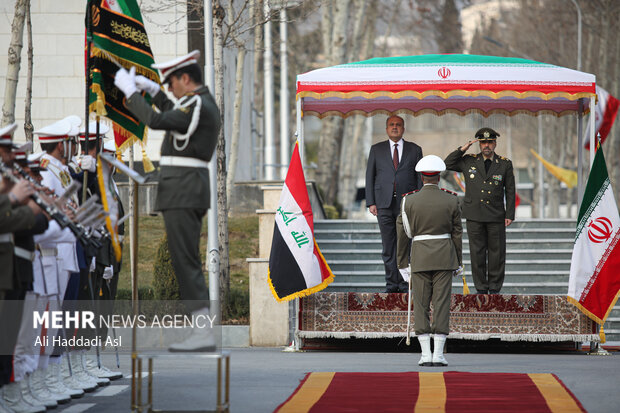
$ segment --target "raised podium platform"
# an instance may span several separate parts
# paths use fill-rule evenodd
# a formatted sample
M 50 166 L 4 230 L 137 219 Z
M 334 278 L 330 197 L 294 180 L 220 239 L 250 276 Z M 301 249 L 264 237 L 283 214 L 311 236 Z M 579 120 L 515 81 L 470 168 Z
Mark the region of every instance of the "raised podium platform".
M 565 295 L 482 295 L 472 294 L 464 296 L 460 294 L 451 294 L 450 339 L 484 340 L 498 338 L 503 341 L 556 342 L 566 341 L 581 342 L 591 341 L 600 342 L 596 324 L 566 300 Z M 402 337 L 406 336 L 407 316 L 407 294 L 392 293 L 319 292 L 299 300 L 298 329 L 297 334 L 300 339 L 335 338 L 345 339 L 352 338 L 385 338 Z

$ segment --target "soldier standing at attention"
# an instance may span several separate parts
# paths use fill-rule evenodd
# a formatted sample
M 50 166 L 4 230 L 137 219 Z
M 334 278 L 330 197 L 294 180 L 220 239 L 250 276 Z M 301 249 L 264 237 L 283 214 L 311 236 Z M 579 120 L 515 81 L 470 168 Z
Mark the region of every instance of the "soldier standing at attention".
M 475 141 L 470 141 L 447 156 L 445 162 L 447 168 L 465 174 L 466 191 L 462 210 L 466 223 L 469 242 L 473 280 L 478 294 L 498 294 L 502 287 L 505 274 L 506 239 L 506 227 L 512 223 L 515 217 L 515 180 L 511 160 L 495 154 L 496 140 L 500 135 L 491 128 L 481 128 L 476 133 L 474 137 L 478 140 L 481 152 L 477 154 L 464 154 Z
M 160 172 L 156 202 L 156 208 L 163 214 L 172 263 L 179 285 L 181 298 L 194 316 L 209 316 L 209 296 L 202 268 L 199 246 L 202 221 L 210 203 L 208 163 L 215 149 L 220 126 L 220 114 L 216 104 L 207 87 L 202 84 L 202 72 L 198 63 L 200 52 L 196 50 L 189 54 L 152 67 L 160 70 L 162 81 L 178 101 L 174 104 L 161 90 L 160 85 L 142 76 L 135 76 L 135 68 L 130 70 L 120 69 L 115 75 L 115 84 L 126 96 L 126 105 L 140 121 L 153 129 L 166 130 L 161 149 Z M 170 351 L 211 351 L 216 347 L 211 328 L 196 328 L 187 340 L 170 346 Z M 156 112 L 138 91 L 144 91 L 152 97 L 152 102 L 160 111 Z
M 422 189 L 405 195 L 401 203 L 401 213 L 397 219 L 397 247 L 398 267 L 405 279 L 411 277 L 413 294 L 415 331 L 421 347 L 422 355 L 418 364 L 422 366 L 447 366 L 448 364 L 443 354 L 443 349 L 449 330 L 449 317 L 451 297 L 451 279 L 455 271 L 462 271 L 462 231 L 461 214 L 456 193 L 439 188 L 439 173 L 445 170 L 445 163 L 437 155 L 427 155 L 416 164 L 416 171 L 421 174 L 423 185 Z M 434 336 L 434 351 L 431 356 L 430 339 L 431 332 Z M 432 300 L 433 306 L 433 322 L 430 324 L 430 306 Z M 411 239 L 411 249 L 409 250 L 409 239 Z

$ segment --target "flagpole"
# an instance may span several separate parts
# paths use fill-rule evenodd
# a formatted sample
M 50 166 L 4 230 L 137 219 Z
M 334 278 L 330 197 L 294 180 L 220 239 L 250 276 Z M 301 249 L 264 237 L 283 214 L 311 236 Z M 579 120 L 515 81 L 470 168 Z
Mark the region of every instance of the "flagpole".
M 91 5 L 91 1 L 87 0 L 86 21 L 86 62 L 85 73 L 86 71 L 85 92 L 85 153 L 88 154 L 89 144 L 89 95 L 91 83 L 91 75 L 90 71 L 91 65 L 92 30 Z M 88 171 L 85 170 L 83 176 L 82 198 L 82 202 L 85 202 L 87 197 L 87 193 Z M 79 138 L 78 143 L 79 145 Z
M 220 256 L 218 240 L 217 181 L 217 158 L 214 154 L 209 162 L 210 198 L 210 203 L 207 215 L 208 238 L 207 247 L 207 258 L 209 289 L 209 298 L 211 307 L 211 314 L 219 315 L 220 308 L 219 301 Z M 205 22 L 205 81 L 211 94 L 215 97 L 214 59 L 213 44 L 213 9 L 211 0 L 205 0 L 203 7 Z

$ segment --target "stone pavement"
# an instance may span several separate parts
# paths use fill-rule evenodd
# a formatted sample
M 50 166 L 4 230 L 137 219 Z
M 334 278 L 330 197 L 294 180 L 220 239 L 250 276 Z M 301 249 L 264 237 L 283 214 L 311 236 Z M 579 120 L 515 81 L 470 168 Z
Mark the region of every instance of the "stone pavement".
M 271 412 L 292 393 L 306 373 L 318 371 L 359 372 L 450 371 L 536 373 L 555 373 L 580 401 L 589 413 L 620 412 L 620 352 L 612 351 L 610 356 L 587 356 L 584 352 L 570 351 L 520 352 L 520 354 L 491 352 L 479 353 L 446 353 L 449 364 L 447 368 L 417 367 L 419 354 L 414 352 L 313 351 L 294 353 L 284 353 L 281 348 L 243 348 L 231 350 L 231 412 Z M 189 356 L 168 356 L 154 360 L 154 408 L 166 410 L 213 410 L 215 406 L 216 362 Z M 64 413 L 130 411 L 130 383 L 131 367 L 129 354 L 121 354 L 121 369 L 126 377 L 56 410 Z M 103 355 L 106 365 L 110 366 L 115 363 L 113 354 L 107 353 Z M 146 399 L 146 386 L 142 392 Z

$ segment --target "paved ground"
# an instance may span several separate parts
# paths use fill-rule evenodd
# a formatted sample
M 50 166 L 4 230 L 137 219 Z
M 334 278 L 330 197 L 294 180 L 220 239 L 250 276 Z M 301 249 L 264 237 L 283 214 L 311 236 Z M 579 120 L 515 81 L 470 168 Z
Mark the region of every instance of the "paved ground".
M 323 371 L 354 372 L 362 371 L 373 372 L 439 371 L 439 368 L 420 368 L 416 365 L 420 354 L 408 352 L 313 351 L 287 354 L 278 348 L 247 348 L 229 350 L 231 354 L 231 412 L 271 412 L 290 395 L 307 372 Z M 456 352 L 452 352 L 446 355 L 450 365 L 444 371 L 539 373 L 555 373 L 581 402 L 588 412 L 597 413 L 616 412 L 620 410 L 620 352 L 614 351 L 608 357 L 588 356 L 584 352 L 565 351 L 517 349 L 517 354 L 485 349 L 485 353 L 460 352 L 463 348 L 456 348 Z M 170 355 L 154 360 L 154 408 L 166 410 L 213 410 L 215 405 L 216 361 L 187 356 L 177 356 Z M 121 356 L 121 368 L 126 377 L 58 410 L 62 412 L 113 412 L 130 410 L 130 356 L 125 354 Z M 108 366 L 114 364 L 114 357 L 106 353 L 104 360 Z

